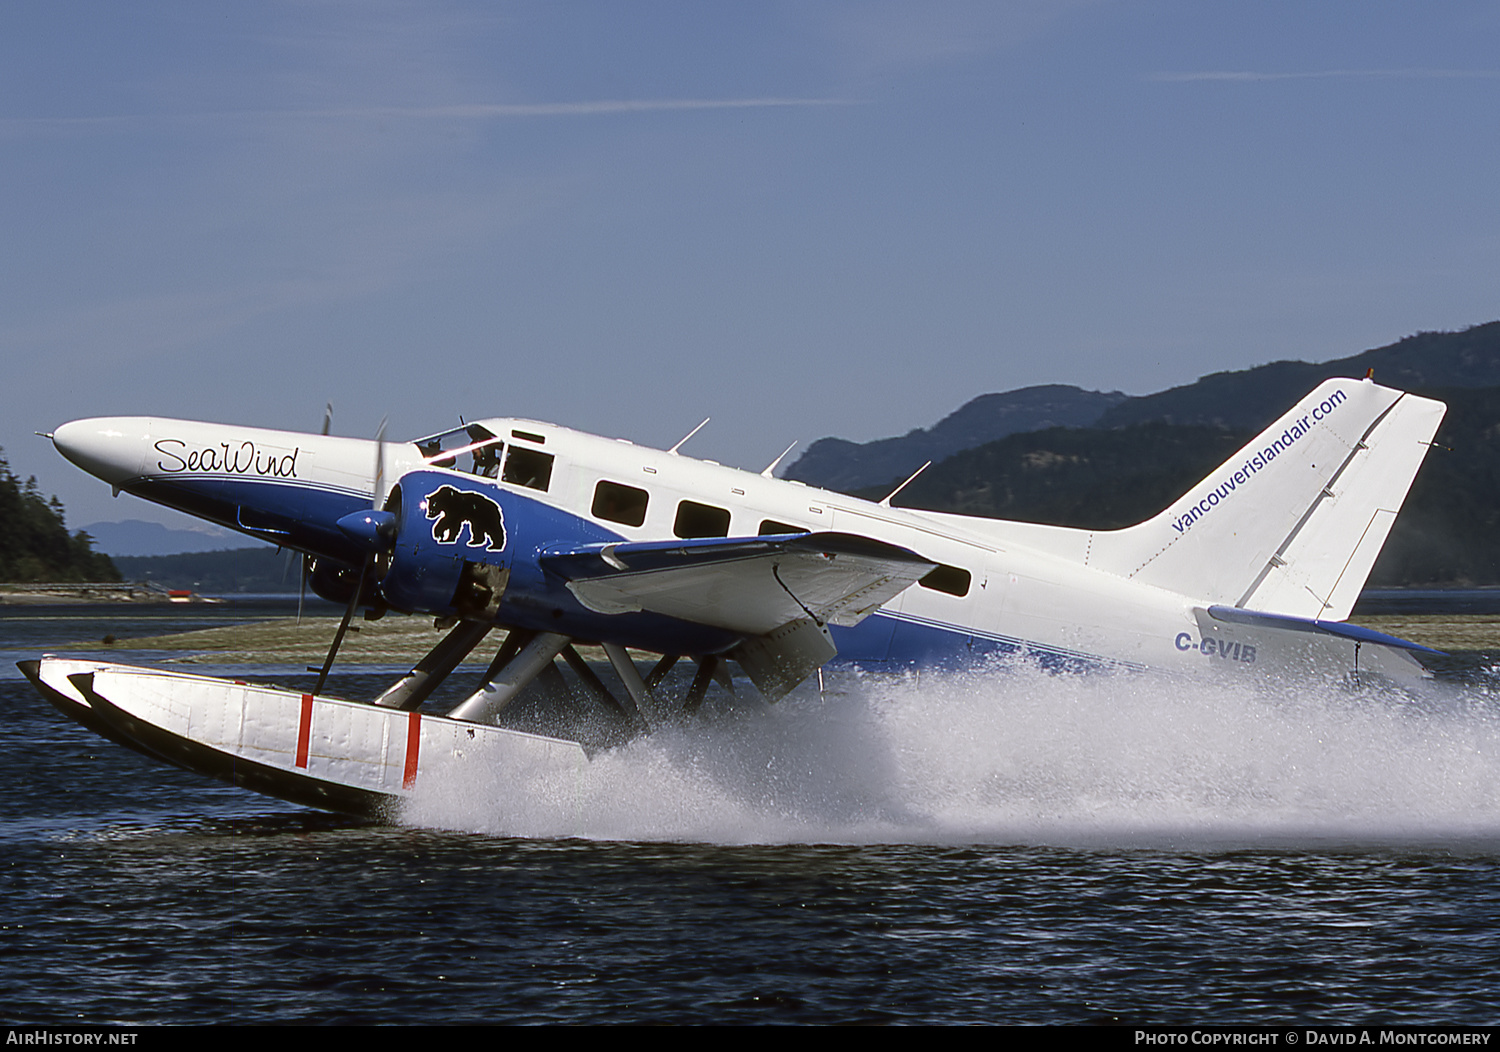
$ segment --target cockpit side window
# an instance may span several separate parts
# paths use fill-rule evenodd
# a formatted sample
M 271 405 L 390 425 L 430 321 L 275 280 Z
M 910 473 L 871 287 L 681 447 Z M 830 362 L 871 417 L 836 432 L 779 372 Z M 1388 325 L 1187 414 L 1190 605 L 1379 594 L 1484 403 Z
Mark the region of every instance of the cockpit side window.
M 471 453 L 474 473 L 489 478 L 495 478 L 499 473 L 502 453 L 504 446 L 497 436 L 480 426 L 474 425 L 466 429 L 475 442 L 484 443 L 475 447 Z
M 416 443 L 423 457 L 432 465 L 493 478 L 498 474 L 503 446 L 501 440 L 485 427 L 474 424 L 420 440 Z
M 553 455 L 519 446 L 512 445 L 505 463 L 502 481 L 517 485 L 542 491 L 548 491 L 554 460 Z

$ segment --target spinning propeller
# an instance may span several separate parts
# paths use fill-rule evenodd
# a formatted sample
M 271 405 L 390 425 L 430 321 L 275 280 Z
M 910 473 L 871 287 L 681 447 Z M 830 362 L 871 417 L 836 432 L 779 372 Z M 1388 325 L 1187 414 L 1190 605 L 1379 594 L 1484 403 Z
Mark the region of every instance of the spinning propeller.
M 305 604 L 305 597 L 312 564 L 312 557 L 305 552 L 301 554 L 300 565 L 300 575 L 296 624 L 300 626 Z M 331 400 L 325 404 L 325 409 L 320 434 L 326 436 L 330 435 L 333 406 Z
M 372 473 L 372 505 L 370 509 L 352 513 L 339 519 L 337 524 L 342 531 L 367 549 L 367 554 L 361 566 L 347 605 L 312 693 L 321 693 L 337 652 L 347 631 L 378 556 L 394 545 L 397 520 L 392 512 L 380 509 L 385 497 L 384 488 L 384 440 L 387 418 L 383 418 L 377 431 L 375 442 L 375 461 Z
M 319 675 L 314 693 L 320 693 L 355 611 L 362 601 L 375 603 L 375 609 L 365 615 L 372 620 L 386 610 L 388 579 L 402 559 L 396 550 L 402 512 L 401 485 L 387 486 L 384 444 L 386 421 L 382 421 L 375 440 L 376 454 L 372 475 L 372 506 L 344 516 L 337 521 L 338 528 L 365 552 L 343 616 Z M 464 593 L 483 596 L 488 606 L 474 607 L 467 612 L 482 619 L 493 614 L 509 572 L 492 565 L 469 566 L 466 562 L 463 573 L 470 588 Z M 484 451 L 501 443 L 501 438 L 476 425 L 467 429 L 473 441 L 457 448 L 424 450 L 423 466 L 452 467 L 460 455 L 472 454 L 477 469 Z M 408 595 L 406 604 L 396 600 L 396 607 L 403 609 L 421 608 L 420 600 L 414 608 Z M 418 566 L 417 577 L 425 576 Z M 406 551 L 409 561 L 413 552 Z M 498 470 L 498 458 L 493 466 Z

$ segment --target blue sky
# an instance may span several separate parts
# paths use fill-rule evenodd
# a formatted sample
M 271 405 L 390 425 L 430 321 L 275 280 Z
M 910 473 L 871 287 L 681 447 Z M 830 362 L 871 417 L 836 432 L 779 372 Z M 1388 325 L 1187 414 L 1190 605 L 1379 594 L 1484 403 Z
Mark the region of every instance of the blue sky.
M 528 415 L 665 447 L 712 415 L 685 451 L 759 470 L 791 441 L 835 435 L 864 440 L 928 425 L 976 394 L 1054 381 L 1139 394 L 1279 358 L 1331 359 L 1426 329 L 1455 329 L 1500 318 L 1500 4 L 1084 2 L 954 3 L 148 3 L 7 4 L 0 8 L 0 444 L 15 470 L 62 497 L 74 526 L 101 519 L 180 520 L 86 478 L 30 433 L 91 414 L 152 414 L 314 430 L 332 399 L 338 433 L 416 435 L 484 415 Z

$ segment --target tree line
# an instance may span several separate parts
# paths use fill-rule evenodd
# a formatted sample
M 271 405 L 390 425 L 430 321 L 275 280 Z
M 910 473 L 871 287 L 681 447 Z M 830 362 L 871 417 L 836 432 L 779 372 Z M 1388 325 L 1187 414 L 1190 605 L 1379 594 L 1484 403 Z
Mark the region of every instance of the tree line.
M 1109 428 L 1058 428 L 1019 434 L 963 452 L 929 468 L 897 497 L 898 506 L 1091 529 L 1116 529 L 1153 517 L 1234 454 L 1260 429 L 1152 422 Z M 1371 587 L 1500 585 L 1500 387 L 1431 389 L 1421 392 L 1446 402 L 1449 408 L 1369 581 Z M 857 494 L 877 500 L 889 492 L 894 484 L 860 490 Z
M 0 581 L 11 583 L 70 582 L 113 582 L 122 579 L 108 555 L 93 551 L 92 540 L 83 530 L 70 535 L 65 525 L 63 507 L 56 497 L 43 497 L 34 476 L 23 481 L 14 475 L 0 451 Z

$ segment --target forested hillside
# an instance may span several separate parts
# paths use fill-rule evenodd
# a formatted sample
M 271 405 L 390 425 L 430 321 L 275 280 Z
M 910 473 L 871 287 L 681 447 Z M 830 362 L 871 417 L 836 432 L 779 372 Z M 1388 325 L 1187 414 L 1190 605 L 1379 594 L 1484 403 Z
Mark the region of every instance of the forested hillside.
M 1428 332 L 1415 334 L 1389 345 L 1327 362 L 1280 361 L 1244 370 L 1206 375 L 1192 384 L 1124 401 L 1106 410 L 1097 422 L 1100 427 L 1117 427 L 1153 420 L 1179 424 L 1204 424 L 1260 430 L 1323 380 L 1338 376 L 1360 378 L 1372 369 L 1376 382 L 1399 389 L 1418 392 L 1459 388 L 1487 388 L 1500 386 L 1500 321 L 1454 333 Z
M 70 535 L 65 526 L 62 506 L 55 497 L 49 499 L 42 496 L 33 477 L 21 482 L 0 454 L 0 581 L 15 583 L 50 582 L 120 581 L 120 576 L 108 556 L 93 551 L 90 537 L 81 531 Z
M 957 455 L 929 468 L 895 498 L 894 505 L 991 517 L 1097 529 L 1110 529 L 1132 524 L 1154 515 L 1234 453 L 1253 433 L 1206 427 L 1182 427 L 1154 423 L 1116 430 L 1061 428 L 1015 435 Z M 883 484 L 860 494 L 877 500 L 891 488 Z
M 865 486 L 879 486 L 892 477 L 904 477 L 927 460 L 936 461 L 1016 433 L 1036 431 L 1054 427 L 1088 427 L 1096 424 L 1103 413 L 1127 399 L 1122 393 L 1089 391 L 1066 385 L 1043 385 L 1003 393 L 979 395 L 929 429 L 916 429 L 903 436 L 862 443 L 827 437 L 814 442 L 784 473 L 784 477 L 828 489 L 848 491 Z
M 840 491 L 895 485 L 927 460 L 937 461 L 1017 433 L 1041 431 L 1053 427 L 1113 429 L 1151 422 L 1259 431 L 1325 379 L 1340 376 L 1358 378 L 1373 370 L 1377 383 L 1409 391 L 1500 387 L 1500 321 L 1455 332 L 1424 332 L 1354 355 L 1326 362 L 1278 361 L 1237 371 L 1209 374 L 1190 384 L 1135 398 L 1056 385 L 979 396 L 929 429 L 916 429 L 905 435 L 859 444 L 832 438 L 819 439 L 785 472 L 785 477 Z
M 115 562 L 131 581 L 148 581 L 163 588 L 184 589 L 211 595 L 225 595 L 251 593 L 296 593 L 301 579 L 301 558 L 293 553 L 289 554 L 272 547 L 256 547 L 156 556 L 116 556 Z
M 896 505 L 1096 529 L 1117 528 L 1150 518 L 1236 452 L 1257 430 L 1153 422 L 1117 428 L 1057 429 L 1017 435 L 960 454 L 930 468 L 897 497 Z M 1371 586 L 1500 584 L 1500 386 L 1482 389 L 1440 388 L 1420 392 L 1447 402 L 1449 410 L 1370 580 Z M 877 499 L 889 490 L 883 485 L 863 492 Z

